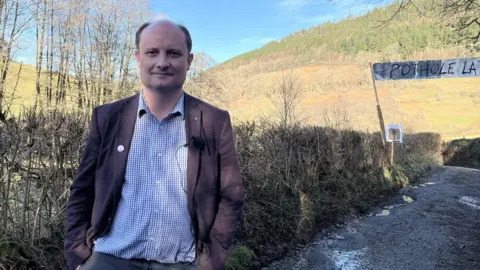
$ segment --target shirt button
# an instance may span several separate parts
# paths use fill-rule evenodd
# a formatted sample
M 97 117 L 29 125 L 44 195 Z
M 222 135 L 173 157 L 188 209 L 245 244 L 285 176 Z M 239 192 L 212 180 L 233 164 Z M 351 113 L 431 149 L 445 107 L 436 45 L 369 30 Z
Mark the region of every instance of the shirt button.
M 159 179 L 158 181 L 156 181 L 157 184 L 161 184 L 160 183 Z

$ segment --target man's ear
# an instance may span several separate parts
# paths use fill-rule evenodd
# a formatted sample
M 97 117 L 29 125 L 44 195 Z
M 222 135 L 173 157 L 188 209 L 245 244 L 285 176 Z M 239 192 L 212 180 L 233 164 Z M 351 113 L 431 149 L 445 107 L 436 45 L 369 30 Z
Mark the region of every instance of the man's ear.
M 137 60 L 137 66 L 139 66 L 140 60 L 140 54 L 138 50 L 135 52 L 136 62 Z
M 194 56 L 193 53 L 190 53 L 188 56 L 188 61 L 187 59 L 188 63 L 188 69 L 186 70 L 190 70 L 191 62 L 192 64 Z

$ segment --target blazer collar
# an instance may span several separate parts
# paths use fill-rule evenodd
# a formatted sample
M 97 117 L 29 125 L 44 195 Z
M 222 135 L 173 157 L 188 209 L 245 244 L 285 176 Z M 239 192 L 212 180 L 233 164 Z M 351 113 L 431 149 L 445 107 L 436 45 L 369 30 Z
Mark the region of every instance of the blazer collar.
M 139 96 L 138 101 L 138 107 L 137 112 L 138 118 L 142 118 L 143 115 L 148 114 L 152 114 L 148 107 L 144 94 L 143 89 L 141 89 L 138 95 Z M 178 113 L 182 116 L 182 119 L 185 119 L 185 109 L 184 111 L 185 105 L 185 92 L 182 92 L 182 94 L 179 100 L 172 111 L 168 114 L 170 115 Z
M 140 96 L 140 92 L 128 99 L 120 112 L 118 120 L 117 143 L 122 143 L 125 149 L 129 150 L 132 136 L 139 111 Z M 189 143 L 191 136 L 200 136 L 201 112 L 199 106 L 201 101 L 187 93 L 184 93 L 183 102 L 183 113 L 185 122 L 186 134 L 186 143 Z

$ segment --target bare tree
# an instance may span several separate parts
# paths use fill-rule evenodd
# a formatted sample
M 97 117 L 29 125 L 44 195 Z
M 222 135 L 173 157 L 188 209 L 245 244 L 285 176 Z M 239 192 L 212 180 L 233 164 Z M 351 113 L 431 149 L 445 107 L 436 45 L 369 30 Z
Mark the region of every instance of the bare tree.
M 209 96 L 211 97 L 215 95 L 218 89 L 215 84 L 214 79 L 211 75 L 205 72 L 208 69 L 212 67 L 216 64 L 215 60 L 209 55 L 203 52 L 195 53 L 189 72 L 187 74 L 187 79 L 185 87 L 187 91 L 196 96 L 202 98 L 206 98 Z
M 36 22 L 37 36 L 37 43 L 44 46 L 37 48 L 37 72 L 39 76 L 37 87 L 37 95 L 42 96 L 36 99 L 40 101 L 46 99 L 48 105 L 55 103 L 55 108 L 60 105 L 64 106 L 69 102 L 75 104 L 77 108 L 82 109 L 89 108 L 122 97 L 135 91 L 136 83 L 138 77 L 134 68 L 134 35 L 139 25 L 150 15 L 148 11 L 149 6 L 147 0 L 136 0 L 133 6 L 129 0 L 110 0 L 106 1 L 94 0 L 69 0 L 63 1 L 47 0 L 42 2 L 37 2 Z M 48 70 L 46 76 L 41 73 L 42 68 Z M 41 89 L 44 84 L 45 90 Z
M 338 96 L 335 104 L 324 106 L 319 114 L 320 121 L 321 125 L 327 127 L 338 130 L 350 130 L 354 128 L 352 119 L 348 113 L 347 108 L 348 108 L 347 104 L 342 101 L 341 96 Z
M 298 77 L 291 73 L 286 74 L 284 73 L 281 77 L 278 84 L 272 91 L 273 92 L 266 94 L 270 99 L 274 105 L 276 110 L 277 115 L 280 121 L 280 126 L 287 127 L 298 123 L 298 108 L 300 100 L 304 92 L 304 88 L 301 82 Z
M 95 104 L 106 102 L 119 97 L 118 93 L 131 93 L 133 85 L 130 80 L 136 78 L 132 65 L 134 58 L 134 34 L 138 27 L 148 14 L 147 9 L 148 6 L 146 0 L 137 0 L 136 5 L 132 6 L 130 2 L 126 0 L 110 0 L 106 1 L 96 1 L 95 7 L 97 12 L 89 12 L 86 25 L 87 37 L 86 41 L 90 49 L 87 62 L 89 68 L 90 84 L 95 100 Z
M 190 69 L 187 75 L 188 76 L 187 78 L 191 80 L 200 79 L 206 70 L 212 67 L 216 64 L 215 60 L 209 55 L 204 52 L 194 53 L 194 58 L 191 65 Z
M 26 12 L 28 7 L 27 3 L 25 1 L 15 0 L 0 0 L 0 17 L 1 31 L 0 36 L 0 79 L 0 121 L 5 122 L 6 118 L 3 108 L 3 103 L 6 91 L 6 81 L 10 65 L 12 58 L 13 48 L 16 44 L 19 38 L 23 33 L 27 27 L 31 16 Z
M 39 101 L 41 105 L 41 77 L 42 73 L 43 59 L 45 36 L 45 31 L 47 20 L 47 9 L 48 0 L 38 0 L 36 4 L 35 20 L 36 28 L 36 86 L 35 84 L 36 93 L 33 106 L 34 111 L 36 111 Z
M 472 45 L 476 45 L 480 40 L 480 1 L 476 0 L 446 0 L 439 5 L 445 17 L 457 17 L 457 23 L 455 24 L 456 30 L 462 33 L 465 33 L 472 29 L 473 35 L 464 35 L 464 39 L 468 41 L 469 39 L 472 43 Z

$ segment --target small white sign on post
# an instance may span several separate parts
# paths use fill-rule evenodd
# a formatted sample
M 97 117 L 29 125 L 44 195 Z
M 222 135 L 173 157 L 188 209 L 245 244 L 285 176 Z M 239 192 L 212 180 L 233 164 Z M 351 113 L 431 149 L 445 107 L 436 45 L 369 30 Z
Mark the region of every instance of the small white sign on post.
M 386 133 L 385 131 L 386 137 L 386 141 L 389 142 L 403 143 L 403 130 L 401 125 L 397 124 L 388 124 L 386 127 Z

